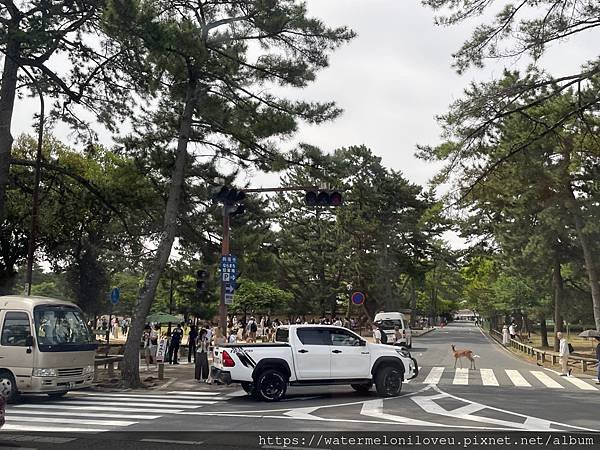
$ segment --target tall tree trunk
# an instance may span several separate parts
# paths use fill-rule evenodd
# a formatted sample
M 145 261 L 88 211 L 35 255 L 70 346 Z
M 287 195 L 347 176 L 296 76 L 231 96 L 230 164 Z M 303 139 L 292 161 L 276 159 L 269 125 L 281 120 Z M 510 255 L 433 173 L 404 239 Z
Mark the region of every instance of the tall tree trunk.
M 580 206 L 574 194 L 571 182 L 570 165 L 571 167 L 571 150 L 573 146 L 573 142 L 569 139 L 564 142 L 561 153 L 563 157 L 562 164 L 562 181 L 564 189 L 565 201 L 565 206 L 571 215 L 573 219 L 578 240 L 583 252 L 586 272 L 587 272 L 592 296 L 592 306 L 596 330 L 600 332 L 600 276 L 594 258 L 594 251 L 593 246 L 588 236 L 585 231 L 585 223 Z
M 541 346 L 545 348 L 549 347 L 548 340 L 548 335 L 546 323 L 546 319 L 544 315 L 540 315 L 540 328 L 541 342 Z
M 20 48 L 20 42 L 10 38 L 7 43 L 2 76 L 0 87 L 0 223 L 3 222 L 5 215 L 5 208 L 6 192 L 9 180 L 10 163 L 13 138 L 11 131 L 11 125 L 13 113 L 17 82 L 18 65 L 16 61 Z
M 596 330 L 600 332 L 600 278 L 594 258 L 594 252 L 589 237 L 584 230 L 585 226 L 580 207 L 573 192 L 572 186 L 568 183 L 567 190 L 566 206 L 572 216 L 575 226 L 577 237 L 583 252 L 586 270 L 591 290 L 593 312 Z
M 122 383 L 128 387 L 139 387 L 141 384 L 139 376 L 139 349 L 146 317 L 150 311 L 161 275 L 164 270 L 170 255 L 177 228 L 177 221 L 185 177 L 185 169 L 187 157 L 187 147 L 191 131 L 193 113 L 196 105 L 197 93 L 197 83 L 196 79 L 190 79 L 188 83 L 184 110 L 182 114 L 175 160 L 168 197 L 165 209 L 163 231 L 150 271 L 139 294 L 138 306 L 132 319 L 131 326 L 125 346 L 122 374 Z
M 554 351 L 558 351 L 559 342 L 556 338 L 556 333 L 563 330 L 562 324 L 563 326 L 562 308 L 564 296 L 564 285 L 561 270 L 561 266 L 560 261 L 556 255 L 553 258 L 553 270 L 552 281 L 554 293 L 554 324 L 555 322 L 554 331 Z

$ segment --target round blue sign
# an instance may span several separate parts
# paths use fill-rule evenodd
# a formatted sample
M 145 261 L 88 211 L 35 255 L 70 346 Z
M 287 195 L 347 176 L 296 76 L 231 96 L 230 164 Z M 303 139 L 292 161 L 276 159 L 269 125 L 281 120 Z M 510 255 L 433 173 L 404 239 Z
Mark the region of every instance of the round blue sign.
M 361 305 L 364 303 L 365 299 L 365 294 L 361 292 L 354 292 L 351 297 L 351 301 L 356 305 Z
M 110 299 L 111 297 L 111 303 L 114 305 L 118 304 L 120 297 L 120 292 L 119 288 L 116 288 L 116 287 L 112 289 Z

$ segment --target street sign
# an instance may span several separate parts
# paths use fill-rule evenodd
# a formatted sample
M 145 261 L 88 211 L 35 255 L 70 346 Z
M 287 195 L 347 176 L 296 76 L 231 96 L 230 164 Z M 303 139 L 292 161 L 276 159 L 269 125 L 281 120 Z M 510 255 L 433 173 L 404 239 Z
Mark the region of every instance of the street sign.
M 351 301 L 356 305 L 361 305 L 364 303 L 365 299 L 365 294 L 361 292 L 354 292 L 351 296 Z
M 233 295 L 235 291 L 235 286 L 231 284 L 227 283 L 225 285 L 225 293 Z
M 116 288 L 116 287 L 112 289 L 110 297 L 111 303 L 114 305 L 118 304 L 120 297 L 120 292 L 119 288 Z
M 221 258 L 221 280 L 224 282 L 231 282 L 235 281 L 237 272 L 237 257 L 232 255 L 223 255 Z
M 167 348 L 167 340 L 162 338 L 161 338 L 158 343 L 157 351 L 156 356 L 156 363 L 160 363 L 164 362 L 164 360 Z
M 224 301 L 225 305 L 232 305 L 233 303 L 233 301 L 234 295 L 232 294 L 225 293 L 224 297 Z

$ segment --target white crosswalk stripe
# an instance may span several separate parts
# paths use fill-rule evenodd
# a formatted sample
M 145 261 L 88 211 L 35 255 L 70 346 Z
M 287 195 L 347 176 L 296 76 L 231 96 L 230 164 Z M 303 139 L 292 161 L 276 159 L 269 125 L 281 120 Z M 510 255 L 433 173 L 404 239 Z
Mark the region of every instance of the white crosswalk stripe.
M 24 403 L 6 406 L 6 424 L 1 430 L 31 432 L 51 431 L 69 433 L 87 432 L 95 433 L 108 431 L 158 419 L 166 414 L 174 414 L 216 404 L 229 399 L 224 393 L 193 391 L 175 391 L 160 393 L 101 392 L 75 391 L 58 400 L 54 400 L 36 397 L 26 398 Z
M 462 368 L 453 369 L 437 366 L 431 368 L 427 374 L 427 370 L 421 371 L 419 377 L 414 381 L 418 383 L 440 385 L 452 384 L 461 386 L 476 385 L 499 387 L 503 386 L 517 388 L 535 388 L 544 387 L 554 389 L 570 389 L 590 391 L 599 391 L 587 380 L 575 377 L 559 377 L 553 371 L 526 370 L 504 369 L 506 370 L 484 368 L 477 370 Z
M 570 383 L 583 390 L 597 390 L 596 386 L 591 385 L 580 379 L 575 377 L 567 376 L 569 377 L 564 377 L 564 380 Z
M 539 371 L 531 371 L 531 374 L 547 387 L 557 389 L 563 389 L 564 387 L 550 377 L 550 376 L 543 372 Z
M 455 374 L 453 382 L 454 385 L 467 385 L 469 381 L 469 369 L 463 368 L 459 368 L 455 370 Z
M 492 369 L 480 369 L 480 372 L 483 385 L 488 386 L 499 386 L 498 380 L 497 379 Z
M 506 369 L 505 371 L 508 376 L 513 384 L 518 387 L 531 387 L 531 384 L 516 370 L 512 370 Z
M 438 384 L 442 376 L 444 371 L 444 367 L 433 367 L 424 381 L 424 384 Z

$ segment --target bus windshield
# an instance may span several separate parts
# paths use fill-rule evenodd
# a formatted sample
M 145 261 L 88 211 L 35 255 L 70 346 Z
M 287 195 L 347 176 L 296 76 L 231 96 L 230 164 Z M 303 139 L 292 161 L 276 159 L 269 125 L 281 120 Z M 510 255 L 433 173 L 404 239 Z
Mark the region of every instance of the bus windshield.
M 95 350 L 96 346 L 89 329 L 82 317 L 81 311 L 74 307 L 68 306 L 41 305 L 34 308 L 34 312 L 35 326 L 39 350 L 43 352 L 49 352 Z

